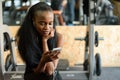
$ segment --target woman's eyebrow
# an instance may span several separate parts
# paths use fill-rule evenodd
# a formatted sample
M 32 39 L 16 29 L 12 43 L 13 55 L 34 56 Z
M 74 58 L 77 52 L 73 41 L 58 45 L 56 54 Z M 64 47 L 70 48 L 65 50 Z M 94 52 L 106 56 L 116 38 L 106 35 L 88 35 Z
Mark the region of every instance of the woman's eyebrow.
M 38 21 L 41 22 L 45 22 L 47 21 L 41 20 Z M 51 21 L 48 23 L 53 22 L 55 21 Z

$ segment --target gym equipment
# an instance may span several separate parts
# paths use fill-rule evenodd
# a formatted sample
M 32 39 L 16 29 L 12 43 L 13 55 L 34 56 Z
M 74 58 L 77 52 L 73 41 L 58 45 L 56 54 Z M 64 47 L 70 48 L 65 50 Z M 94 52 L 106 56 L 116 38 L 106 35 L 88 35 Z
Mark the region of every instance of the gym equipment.
M 89 17 L 91 14 L 91 18 L 90 19 L 91 19 L 91 23 L 93 24 L 102 25 L 118 25 L 119 23 L 119 19 L 118 21 L 117 15 L 116 17 L 113 13 L 113 6 L 111 2 L 109 1 L 111 0 L 89 0 L 91 1 L 87 0 L 82 1 L 84 0 L 80 0 L 81 4 L 80 2 L 80 12 L 81 10 L 80 15 L 80 22 L 83 22 L 84 25 L 89 24 L 87 23 L 89 20 Z M 91 12 L 89 16 L 89 12 L 88 6 L 91 6 L 92 10 L 91 8 Z
M 99 44 L 99 40 L 104 40 L 103 37 L 99 37 L 99 35 L 97 31 L 95 31 L 95 45 L 97 48 Z
M 4 24 L 3 23 L 3 22 L 2 15 L 3 17 L 2 12 L 3 14 L 2 9 L 3 11 L 2 6 L 2 1 L 0 1 L 0 25 Z
M 83 38 L 75 38 L 75 40 L 80 40 L 80 41 L 84 40 L 85 42 L 85 49 L 84 60 L 83 67 L 85 71 L 89 69 L 89 61 L 88 57 L 90 56 L 87 56 L 91 54 L 87 54 L 90 52 L 88 52 L 89 48 L 89 36 L 88 32 L 87 32 L 85 37 Z M 95 61 L 92 61 L 96 63 L 95 64 L 94 70 L 96 71 L 96 75 L 99 76 L 100 76 L 101 72 L 101 60 L 100 55 L 98 52 L 95 56 Z M 96 30 L 94 34 L 94 38 L 95 40 L 94 41 L 95 47 L 98 47 L 99 43 L 99 40 L 104 40 L 103 37 L 99 37 L 98 34 L 98 33 Z
M 20 71 L 20 70 L 22 67 L 18 65 L 17 65 L 16 61 L 15 52 L 15 42 L 11 35 L 11 34 L 7 25 L 2 25 L 1 27 L 0 25 L 1 30 L 0 28 L 0 79 L 3 80 L 23 80 L 23 75 L 24 71 Z M 11 54 L 8 54 L 6 59 L 4 62 L 4 57 L 5 51 L 8 51 L 9 49 L 10 53 Z
M 65 71 L 69 69 L 69 61 L 66 59 L 60 59 L 57 66 L 57 70 L 61 71 Z
M 96 13 L 95 11 L 95 18 L 96 16 L 95 20 L 96 18 L 96 23 L 94 23 L 100 25 L 98 24 L 108 25 L 118 25 L 118 19 L 113 13 L 113 7 L 112 3 L 108 0 L 96 0 L 96 4 L 95 9 Z
M 96 30 L 95 35 L 95 46 L 98 47 L 99 41 L 98 37 L 99 38 L 98 32 Z
M 99 36 L 97 30 L 94 34 L 94 24 L 96 23 L 95 16 L 95 1 L 93 0 L 88 0 L 89 9 L 88 13 L 89 11 L 88 18 L 88 24 L 86 34 L 87 35 L 83 38 L 75 38 L 75 40 L 85 40 L 85 50 L 84 59 L 83 68 L 86 72 L 87 70 L 87 75 L 86 73 L 82 73 L 82 74 L 86 74 L 86 76 L 83 76 L 88 78 L 85 80 L 95 80 L 96 75 L 97 76 L 100 76 L 101 74 L 102 67 L 101 64 L 101 58 L 99 53 L 97 53 L 94 57 L 94 44 L 97 48 L 98 47 L 99 41 L 99 40 L 103 40 L 103 38 L 99 38 Z
M 87 21 L 83 19 L 87 19 L 83 17 L 86 17 L 82 14 L 84 13 L 83 10 L 83 0 L 79 0 L 79 6 L 80 4 L 79 9 L 79 20 L 81 25 L 88 23 L 86 22 Z
M 95 57 L 96 61 L 96 75 L 99 76 L 100 76 L 101 72 L 101 66 L 102 68 L 101 63 L 101 58 L 99 53 L 96 53 Z
M 14 60 L 13 54 L 8 54 L 5 61 L 5 68 L 8 72 L 8 69 L 12 70 L 16 70 L 15 67 L 16 69 L 15 65 L 16 67 Z M 4 34 L 3 32 L 4 38 L 4 51 L 10 50 L 10 53 L 13 53 L 11 42 L 9 34 L 6 32 Z

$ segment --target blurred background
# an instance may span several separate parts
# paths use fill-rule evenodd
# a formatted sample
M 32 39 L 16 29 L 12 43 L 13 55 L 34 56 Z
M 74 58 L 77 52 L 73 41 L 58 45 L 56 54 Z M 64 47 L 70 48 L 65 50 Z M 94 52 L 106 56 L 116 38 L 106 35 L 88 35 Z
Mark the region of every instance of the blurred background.
M 40 1 L 43 1 L 48 3 L 53 9 L 55 17 L 56 27 L 57 31 L 63 34 L 65 39 L 65 41 L 60 58 L 60 65 L 59 69 L 68 71 L 71 70 L 76 71 L 80 71 L 79 66 L 83 65 L 85 61 L 86 46 L 86 42 L 85 39 L 87 36 L 87 29 L 89 25 L 88 23 L 89 19 L 89 4 L 88 0 L 2 0 L 2 14 L 3 24 L 4 24 L 8 25 L 13 37 L 14 37 L 22 22 L 23 21 L 29 7 L 35 4 Z M 99 34 L 99 37 L 103 39 L 99 41 L 99 45 L 98 47 L 94 46 L 94 52 L 93 54 L 99 53 L 101 57 L 102 72 L 100 80 L 120 80 L 119 73 L 120 75 L 120 24 L 120 7 L 119 9 L 120 4 L 120 0 L 91 0 L 92 8 L 90 15 L 91 13 L 91 22 L 94 26 L 94 33 L 96 30 Z M 16 54 L 17 63 L 20 64 L 24 64 L 16 49 Z M 81 38 L 85 40 L 76 40 L 75 39 L 75 38 Z M 10 53 L 6 54 L 3 54 L 6 56 Z M 3 58 L 6 59 L 6 58 L 7 57 Z
M 86 25 L 88 23 L 89 11 L 89 7 L 88 0 L 2 0 L 3 17 L 3 23 L 9 25 L 19 25 L 22 21 L 25 15 L 28 8 L 34 4 L 40 1 L 43 1 L 48 3 L 53 9 L 54 10 L 61 11 L 61 12 L 60 16 L 59 13 L 55 13 L 56 17 L 57 17 L 56 21 L 57 25 L 71 25 L 69 26 L 78 25 Z M 120 23 L 120 11 L 118 6 L 120 5 L 119 2 L 119 0 L 93 0 L 94 2 L 92 3 L 94 8 L 94 10 L 90 13 L 92 13 L 93 23 L 97 25 L 115 25 Z M 59 18 L 62 17 L 62 20 Z

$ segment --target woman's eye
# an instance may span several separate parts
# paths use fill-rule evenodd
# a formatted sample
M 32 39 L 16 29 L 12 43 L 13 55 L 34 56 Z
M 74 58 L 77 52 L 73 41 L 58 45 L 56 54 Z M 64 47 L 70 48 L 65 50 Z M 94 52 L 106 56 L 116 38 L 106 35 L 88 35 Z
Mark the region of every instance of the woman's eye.
M 53 25 L 53 23 L 49 23 L 49 25 Z
M 44 22 L 40 22 L 38 23 L 42 26 L 51 25 L 49 26 L 53 25 L 53 22 L 48 23 Z
M 44 26 L 46 24 L 43 22 L 39 22 L 40 25 Z

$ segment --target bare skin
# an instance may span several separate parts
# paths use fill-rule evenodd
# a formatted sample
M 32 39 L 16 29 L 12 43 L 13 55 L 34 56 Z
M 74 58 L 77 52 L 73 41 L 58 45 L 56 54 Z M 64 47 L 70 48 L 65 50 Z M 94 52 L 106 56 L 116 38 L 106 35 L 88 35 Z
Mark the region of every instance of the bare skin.
M 38 65 L 34 70 L 34 71 L 38 73 L 42 72 L 46 72 L 48 75 L 52 75 L 57 66 L 59 58 L 60 52 L 61 51 L 57 51 L 53 53 L 51 53 L 48 47 L 48 46 L 47 42 L 49 38 L 54 37 L 54 34 L 55 30 L 53 28 L 53 23 L 54 17 L 53 12 L 48 11 L 44 11 L 42 12 L 38 11 L 37 13 L 36 11 L 36 14 L 33 20 L 34 21 L 33 23 L 39 33 L 42 37 L 43 49 L 43 54 L 41 59 Z M 58 36 L 57 43 L 57 47 L 62 47 L 63 43 L 63 36 L 59 33 L 57 33 L 57 38 Z

